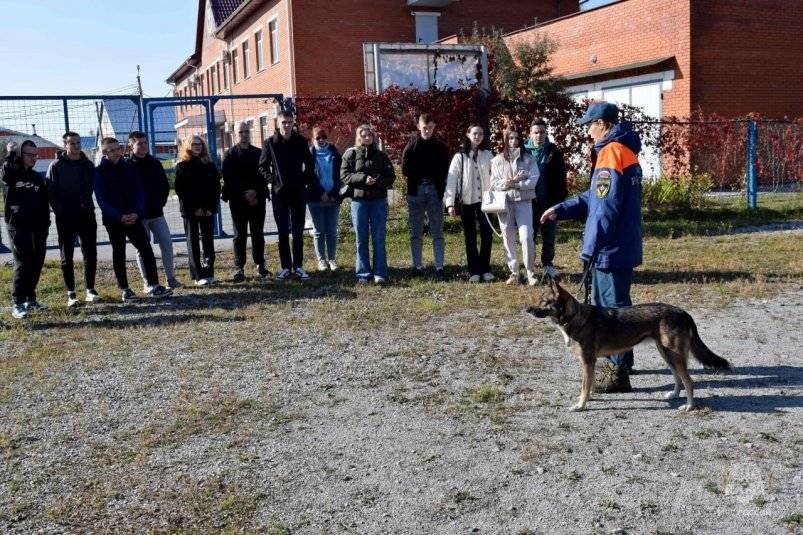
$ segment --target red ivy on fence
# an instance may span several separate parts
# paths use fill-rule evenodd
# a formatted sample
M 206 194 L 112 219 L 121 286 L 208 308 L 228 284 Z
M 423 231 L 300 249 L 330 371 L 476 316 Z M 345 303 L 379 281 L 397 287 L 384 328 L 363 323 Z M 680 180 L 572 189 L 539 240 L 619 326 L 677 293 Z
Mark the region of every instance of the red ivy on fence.
M 438 126 L 438 134 L 453 151 L 458 151 L 468 126 L 479 123 L 491 134 L 491 144 L 498 148 L 504 128 L 514 125 L 525 133 L 534 117 L 543 117 L 550 126 L 553 141 L 564 150 L 572 178 L 588 171 L 590 142 L 585 128 L 575 124 L 586 108 L 587 102 L 578 103 L 563 93 L 532 101 L 513 101 L 502 99 L 497 93 L 484 94 L 477 88 L 454 90 L 431 89 L 424 91 L 394 87 L 379 94 L 359 93 L 322 97 L 300 97 L 295 101 L 301 129 L 307 131 L 314 126 L 326 127 L 332 141 L 342 149 L 353 144 L 356 127 L 364 123 L 372 125 L 380 136 L 389 155 L 398 162 L 402 150 L 414 132 L 418 115 L 425 111 L 433 115 Z M 745 173 L 747 128 L 745 120 L 730 120 L 719 116 L 696 113 L 687 118 L 666 117 L 658 123 L 645 115 L 639 108 L 623 106 L 623 117 L 632 122 L 645 147 L 658 149 L 662 155 L 665 174 L 678 178 L 699 172 L 709 173 L 718 187 L 741 187 Z M 803 123 L 765 121 L 756 115 L 751 118 L 760 121 L 759 133 L 758 170 L 762 183 L 776 185 L 780 183 L 800 180 L 803 174 Z

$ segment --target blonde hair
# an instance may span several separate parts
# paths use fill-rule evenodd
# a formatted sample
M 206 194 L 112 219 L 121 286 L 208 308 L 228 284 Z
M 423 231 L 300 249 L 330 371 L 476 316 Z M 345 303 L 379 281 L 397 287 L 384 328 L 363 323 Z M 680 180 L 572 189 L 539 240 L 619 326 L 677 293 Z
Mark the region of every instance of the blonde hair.
M 355 140 L 354 147 L 361 147 L 363 146 L 360 139 L 360 133 L 365 130 L 369 131 L 373 136 L 373 141 L 369 147 L 377 148 L 376 141 L 377 136 L 375 131 L 371 125 L 367 124 L 362 124 L 356 128 L 355 135 Z
M 193 157 L 192 148 L 192 143 L 197 140 L 201 143 L 203 148 L 199 159 L 204 163 L 208 163 L 210 160 L 209 149 L 206 141 L 202 136 L 194 135 L 183 140 L 179 158 L 182 161 L 188 161 Z

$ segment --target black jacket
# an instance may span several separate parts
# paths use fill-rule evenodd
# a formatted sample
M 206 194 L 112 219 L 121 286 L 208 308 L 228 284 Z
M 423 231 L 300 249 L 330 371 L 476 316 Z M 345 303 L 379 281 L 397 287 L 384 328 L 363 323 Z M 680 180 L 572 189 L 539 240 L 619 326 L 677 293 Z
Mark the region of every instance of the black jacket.
M 223 186 L 222 192 L 224 201 L 244 202 L 243 193 L 248 190 L 254 190 L 257 194 L 257 198 L 261 201 L 266 199 L 268 195 L 267 182 L 259 170 L 259 165 L 261 153 L 260 149 L 252 145 L 245 149 L 240 148 L 238 144 L 226 151 L 222 164 Z
M 341 171 L 341 179 L 344 184 L 352 185 L 354 191 L 353 195 L 355 199 L 378 199 L 387 197 L 387 190 L 392 187 L 395 180 L 395 173 L 392 163 L 386 154 L 373 146 L 367 147 L 354 147 L 346 150 L 342 158 Z M 369 186 L 365 183 L 368 176 L 376 177 L 377 181 L 374 185 Z
M 315 180 L 314 171 L 315 167 L 306 138 L 294 131 L 286 141 L 278 132 L 264 141 L 259 163 L 259 171 L 265 179 L 273 187 L 273 192 L 281 197 L 296 199 L 303 198 L 309 185 Z M 278 163 L 278 171 L 275 167 L 271 151 L 271 147 Z
M 132 154 L 127 160 L 138 170 L 142 180 L 145 206 L 143 215 L 143 219 L 152 219 L 160 217 L 164 215 L 163 209 L 167 202 L 170 190 L 169 182 L 161 162 L 150 154 L 146 154 L 142 159 Z
M 143 218 L 145 203 L 141 176 L 134 166 L 122 158 L 114 165 L 105 156 L 95 170 L 95 179 L 94 183 L 95 195 L 102 212 L 104 224 L 120 224 L 122 216 L 126 214 L 136 213 L 140 219 Z
M 32 169 L 24 169 L 21 163 L 15 158 L 7 158 L 0 167 L 0 176 L 5 204 L 4 216 L 7 224 L 18 229 L 47 229 L 50 224 L 47 185 L 41 175 Z
M 220 174 L 212 160 L 204 164 L 198 157 L 193 157 L 189 160 L 179 162 L 176 168 L 175 190 L 180 202 L 181 215 L 186 218 L 195 217 L 196 210 L 201 209 L 209 211 L 213 214 L 218 213 L 220 193 Z
M 568 195 L 567 182 L 567 177 L 564 158 L 563 154 L 558 147 L 551 143 L 549 143 L 543 176 L 541 178 L 546 183 L 546 194 L 545 203 L 538 199 L 539 204 L 543 204 L 549 207 L 556 205 L 566 199 Z
M 308 191 L 308 202 L 319 202 L 322 195 L 326 193 L 333 197 L 340 203 L 341 200 L 339 192 L 343 184 L 340 177 L 340 172 L 342 164 L 342 156 L 333 144 L 328 144 L 333 153 L 332 177 L 333 183 L 333 187 L 329 190 L 325 192 L 320 182 L 319 171 L 317 167 L 316 150 L 314 144 L 309 148 L 315 165 L 315 178 L 309 186 Z
M 402 173 L 406 178 L 408 195 L 417 195 L 418 187 L 422 180 L 428 180 L 434 183 L 441 199 L 443 197 L 446 187 L 446 182 L 451 160 L 448 148 L 443 142 L 434 137 L 424 141 L 419 134 L 415 134 L 404 149 L 402 155 Z
M 46 176 L 50 205 L 57 217 L 71 217 L 84 213 L 94 213 L 94 203 L 93 199 L 95 166 L 82 151 L 79 160 L 72 160 L 63 153 L 59 155 L 55 161 L 51 163 L 47 171 Z

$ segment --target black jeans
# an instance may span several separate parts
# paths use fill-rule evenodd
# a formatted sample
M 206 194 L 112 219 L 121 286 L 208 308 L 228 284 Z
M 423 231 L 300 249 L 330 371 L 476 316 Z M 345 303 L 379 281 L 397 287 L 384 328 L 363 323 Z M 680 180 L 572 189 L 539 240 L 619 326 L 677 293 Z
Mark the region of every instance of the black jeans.
M 533 232 L 534 246 L 537 242 L 539 231 L 542 239 L 541 264 L 544 266 L 552 265 L 555 254 L 555 244 L 557 221 L 548 221 L 542 225 L 540 221 L 541 216 L 551 205 L 540 203 L 535 200 L 533 202 Z
M 27 302 L 36 300 L 36 289 L 44 263 L 46 251 L 46 241 L 50 227 L 38 228 L 19 228 L 9 224 L 8 231 L 12 244 L 12 250 L 14 263 L 12 285 L 12 295 L 14 304 L 23 304 Z
M 116 223 L 104 222 L 112 246 L 113 262 L 113 267 L 118 286 L 121 290 L 129 287 L 126 265 L 126 237 L 140 254 L 145 268 L 146 283 L 150 286 L 155 286 L 159 284 L 155 257 L 145 227 L 138 221 L 131 225 L 126 225 L 122 223 Z
M 492 231 L 489 223 L 485 215 L 481 210 L 481 203 L 467 205 L 463 205 L 461 211 L 461 220 L 464 232 L 468 268 L 470 275 L 481 275 L 490 271 L 490 261 L 492 245 Z M 479 224 L 480 242 L 479 251 L 477 245 L 477 224 Z
M 184 218 L 184 224 L 189 261 L 189 265 L 192 278 L 197 281 L 202 279 L 214 277 L 214 262 L 215 258 L 214 241 L 214 215 L 207 217 L 196 217 Z M 201 258 L 201 245 L 203 252 L 203 258 Z
M 234 247 L 235 266 L 239 269 L 243 269 L 246 262 L 246 251 L 248 231 L 250 226 L 252 248 L 252 257 L 255 265 L 265 265 L 265 256 L 264 223 L 266 215 L 266 205 L 264 200 L 259 200 L 256 206 L 251 206 L 244 202 L 235 202 L 233 199 L 230 203 L 231 214 L 234 226 L 233 249 Z
M 81 251 L 83 256 L 85 285 L 87 289 L 93 289 L 95 285 L 97 261 L 97 225 L 94 212 L 82 212 L 78 214 L 56 217 L 56 223 L 61 261 L 61 268 L 65 287 L 68 292 L 75 292 L 75 279 L 73 262 L 76 237 L 80 240 Z
M 277 226 L 280 261 L 282 269 L 294 269 L 303 266 L 303 235 L 306 211 L 306 203 L 304 199 L 288 199 L 276 194 L 272 201 L 274 218 Z M 290 242 L 290 234 L 292 234 L 293 244 L 291 257 Z

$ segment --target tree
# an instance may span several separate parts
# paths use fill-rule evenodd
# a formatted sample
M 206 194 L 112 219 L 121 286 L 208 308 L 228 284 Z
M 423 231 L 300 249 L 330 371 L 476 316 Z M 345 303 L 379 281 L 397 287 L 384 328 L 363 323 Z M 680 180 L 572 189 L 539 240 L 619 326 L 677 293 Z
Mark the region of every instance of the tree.
M 562 93 L 563 87 L 559 79 L 554 76 L 550 57 L 558 48 L 557 43 L 546 34 L 538 33 L 528 41 L 516 41 L 510 49 L 507 45 L 501 30 L 492 27 L 489 32 L 475 24 L 470 37 L 462 36 L 465 42 L 484 45 L 488 51 L 489 61 L 489 81 L 492 88 L 504 100 L 529 100 Z

